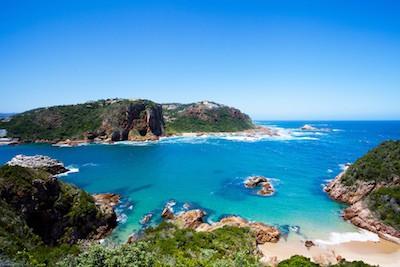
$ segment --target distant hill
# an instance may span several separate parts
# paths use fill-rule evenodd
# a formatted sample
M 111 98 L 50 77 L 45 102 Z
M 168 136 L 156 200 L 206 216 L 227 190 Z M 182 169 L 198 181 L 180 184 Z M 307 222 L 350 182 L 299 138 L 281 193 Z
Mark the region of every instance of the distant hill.
M 25 141 L 43 141 L 54 142 L 64 140 L 97 140 L 101 141 L 144 140 L 152 140 L 162 136 L 187 132 L 234 132 L 253 128 L 254 126 L 249 116 L 234 108 L 208 101 L 189 104 L 158 104 L 149 100 L 108 99 L 89 102 L 81 104 L 56 106 L 45 108 L 40 108 L 14 115 L 9 121 L 0 121 L 0 129 L 6 129 L 9 137 L 17 137 Z
M 0 119 L 5 119 L 10 117 L 16 114 L 17 113 L 0 113 Z

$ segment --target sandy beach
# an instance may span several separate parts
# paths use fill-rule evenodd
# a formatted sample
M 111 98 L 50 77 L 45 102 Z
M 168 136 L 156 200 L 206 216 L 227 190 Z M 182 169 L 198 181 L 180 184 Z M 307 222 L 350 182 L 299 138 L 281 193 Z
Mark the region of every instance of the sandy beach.
M 303 255 L 322 265 L 335 264 L 337 260 L 343 258 L 349 261 L 361 260 L 372 265 L 378 265 L 384 267 L 398 267 L 400 264 L 400 245 L 382 239 L 378 242 L 366 241 L 367 242 L 354 241 L 332 245 L 316 245 L 309 248 L 305 248 L 304 241 L 298 236 L 290 235 L 287 240 L 281 240 L 277 243 L 268 243 L 258 246 L 263 255 L 262 262 L 273 265 L 277 262 L 289 258 L 294 255 Z

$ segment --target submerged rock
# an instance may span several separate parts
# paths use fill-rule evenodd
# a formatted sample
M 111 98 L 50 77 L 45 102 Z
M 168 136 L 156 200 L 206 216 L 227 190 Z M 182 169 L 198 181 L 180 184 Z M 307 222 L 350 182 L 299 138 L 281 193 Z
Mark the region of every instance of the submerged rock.
M 30 156 L 21 155 L 17 155 L 8 162 L 7 161 L 7 165 L 12 166 L 17 166 L 34 169 L 38 169 L 46 171 L 54 175 L 66 172 L 69 170 L 65 168 L 63 163 L 57 160 L 51 158 L 47 156 L 40 155 Z
M 140 224 L 144 225 L 149 223 L 153 216 L 153 214 L 151 213 L 149 213 L 144 216 L 143 217 L 140 221 Z

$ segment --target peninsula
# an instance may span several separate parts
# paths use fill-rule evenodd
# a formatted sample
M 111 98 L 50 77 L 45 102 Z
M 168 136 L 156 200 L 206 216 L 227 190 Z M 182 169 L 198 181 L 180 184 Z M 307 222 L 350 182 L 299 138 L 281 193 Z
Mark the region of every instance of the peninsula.
M 206 132 L 235 132 L 256 128 L 249 116 L 234 108 L 208 101 L 186 104 L 159 104 L 149 100 L 108 99 L 89 102 L 83 104 L 56 106 L 31 110 L 15 115 L 10 118 L 0 121 L 0 129 L 6 129 L 8 138 L 18 138 L 23 142 L 48 142 L 53 143 L 61 141 L 97 141 L 102 142 L 125 141 L 136 141 L 155 140 L 162 136 L 189 132 L 193 133 Z

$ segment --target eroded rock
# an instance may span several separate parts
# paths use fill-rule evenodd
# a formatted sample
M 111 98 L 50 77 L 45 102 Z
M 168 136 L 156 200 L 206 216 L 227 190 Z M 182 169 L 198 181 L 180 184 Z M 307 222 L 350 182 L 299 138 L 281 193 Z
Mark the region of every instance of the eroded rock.
M 53 159 L 47 156 L 39 155 L 32 156 L 20 155 L 16 155 L 15 157 L 10 160 L 7 164 L 7 165 L 12 166 L 18 166 L 27 168 L 38 169 L 46 171 L 54 175 L 62 173 L 69 171 L 67 170 L 69 169 L 65 168 L 63 163 L 55 159 Z
M 268 182 L 268 179 L 266 177 L 260 176 L 253 176 L 246 179 L 245 184 L 244 182 L 246 188 L 254 188 L 258 186 L 262 183 Z
M 203 210 L 197 209 L 193 209 L 195 210 L 190 210 L 182 213 L 176 216 L 173 220 L 174 223 L 180 227 L 184 228 L 195 229 L 200 225 L 203 223 L 203 218 L 206 214 Z

